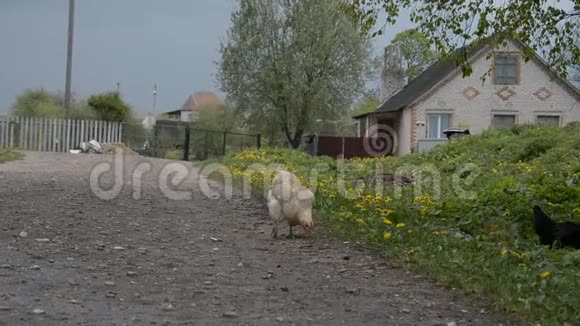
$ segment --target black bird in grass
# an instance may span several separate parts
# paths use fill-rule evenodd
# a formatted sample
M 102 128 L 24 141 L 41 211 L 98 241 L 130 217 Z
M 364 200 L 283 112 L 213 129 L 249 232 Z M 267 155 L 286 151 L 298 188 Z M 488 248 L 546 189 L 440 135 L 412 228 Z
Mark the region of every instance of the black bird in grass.
M 564 247 L 569 246 L 580 250 L 580 224 L 569 222 L 555 222 L 542 211 L 538 205 L 534 206 L 535 226 L 535 232 L 539 235 L 541 244 L 550 246 L 551 249 L 554 244 Z

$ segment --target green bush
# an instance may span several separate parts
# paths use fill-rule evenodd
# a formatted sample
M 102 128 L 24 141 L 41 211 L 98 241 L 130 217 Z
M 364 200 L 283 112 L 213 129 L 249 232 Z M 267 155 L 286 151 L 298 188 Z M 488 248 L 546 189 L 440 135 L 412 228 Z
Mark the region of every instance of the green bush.
M 132 110 L 130 106 L 123 101 L 119 92 L 107 92 L 102 94 L 92 95 L 88 100 L 88 104 L 94 111 L 98 118 L 98 119 L 108 121 L 117 121 L 126 122 L 130 120 L 132 115 Z
M 3 163 L 9 161 L 18 160 L 23 158 L 23 155 L 10 149 L 4 148 L 0 148 L 0 163 Z
M 15 102 L 12 107 L 12 114 L 16 116 L 43 118 L 65 118 L 64 99 L 64 95 L 60 93 L 55 93 L 40 89 L 41 90 L 26 89 L 22 94 L 18 95 Z M 71 105 L 69 115 L 69 119 L 95 119 L 95 113 L 84 100 L 78 102 L 72 95 L 71 100 Z
M 397 158 L 355 159 L 342 162 L 323 157 L 311 157 L 301 152 L 283 149 L 252 150 L 226 156 L 223 160 L 239 183 L 245 177 L 250 178 L 252 187 L 260 191 L 269 186 L 269 169 L 259 168 L 253 172 L 245 170 L 253 163 L 265 164 L 279 163 L 298 175 L 304 184 L 316 191 L 316 218 L 332 231 L 344 237 L 361 241 L 387 253 L 401 262 L 432 275 L 443 284 L 460 288 L 467 292 L 488 295 L 499 309 L 516 313 L 531 321 L 540 321 L 545 324 L 573 324 L 580 320 L 580 289 L 578 282 L 580 256 L 578 251 L 568 249 L 552 250 L 540 245 L 534 230 L 533 205 L 538 204 L 556 220 L 580 221 L 580 125 L 576 124 L 561 128 L 523 126 L 511 129 L 487 131 L 480 135 L 459 138 L 429 152 Z M 425 169 L 425 176 L 438 175 L 440 179 L 440 193 L 432 186 L 437 178 L 425 178 L 420 191 L 417 185 L 378 188 L 363 182 L 378 167 L 385 172 L 406 171 L 407 176 Z M 464 192 L 470 191 L 473 196 L 461 196 L 456 183 L 460 183 Z M 467 162 L 475 166 L 471 171 L 461 170 Z

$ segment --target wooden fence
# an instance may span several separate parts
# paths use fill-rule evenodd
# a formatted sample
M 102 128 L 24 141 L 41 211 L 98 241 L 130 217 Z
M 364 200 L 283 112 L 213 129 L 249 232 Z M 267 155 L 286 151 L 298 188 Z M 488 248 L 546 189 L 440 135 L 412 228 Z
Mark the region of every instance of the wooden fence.
M 352 158 L 358 158 L 382 156 L 393 155 L 393 142 L 378 138 L 349 137 L 331 136 L 318 136 L 311 139 L 309 144 L 307 144 L 307 151 L 312 154 L 329 156 L 335 158 L 342 157 L 347 159 Z
M 122 123 L 118 122 L 114 122 L 93 120 L 82 120 L 35 118 L 7 116 L 0 118 L 0 148 L 5 147 L 12 147 L 24 150 L 58 152 L 66 152 L 73 148 L 77 148 L 81 142 L 87 142 L 91 140 L 95 140 L 102 143 L 117 143 L 121 141 L 122 131 Z

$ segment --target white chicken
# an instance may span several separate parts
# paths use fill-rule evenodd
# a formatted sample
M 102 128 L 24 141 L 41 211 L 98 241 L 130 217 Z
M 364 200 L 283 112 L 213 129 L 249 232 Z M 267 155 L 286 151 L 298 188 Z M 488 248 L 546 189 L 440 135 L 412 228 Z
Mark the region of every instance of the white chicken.
M 276 176 L 272 182 L 272 188 L 268 193 L 268 209 L 274 224 L 272 232 L 272 237 L 276 240 L 278 233 L 278 224 L 283 221 L 287 222 L 289 226 L 289 232 L 288 237 L 293 237 L 292 226 L 301 225 L 306 231 L 310 231 L 314 225 L 312 218 L 312 208 L 314 201 L 314 194 L 307 188 L 300 184 L 300 180 L 292 173 L 288 171 L 279 169 Z

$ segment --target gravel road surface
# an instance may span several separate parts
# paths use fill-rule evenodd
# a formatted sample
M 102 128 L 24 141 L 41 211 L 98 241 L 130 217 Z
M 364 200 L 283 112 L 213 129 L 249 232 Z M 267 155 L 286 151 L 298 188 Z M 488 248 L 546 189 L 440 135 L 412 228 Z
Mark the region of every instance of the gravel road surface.
M 430 325 L 515 325 L 513 319 L 490 312 L 479 302 L 451 289 L 442 288 L 423 277 L 397 268 L 376 254 L 359 249 L 352 244 L 330 238 L 319 228 L 310 234 L 299 233 L 300 238 L 275 240 L 270 239 L 271 226 L 264 201 L 257 199 L 245 199 L 235 191 L 232 199 L 209 199 L 200 189 L 198 172 L 189 163 L 139 157 L 126 157 L 121 169 L 116 169 L 120 193 L 109 200 L 90 189 L 90 172 L 113 165 L 114 156 L 28 152 L 25 159 L 0 165 L 0 325 Z M 178 185 L 160 186 L 159 177 L 170 162 L 190 172 L 185 181 Z M 106 171 L 100 180 L 102 189 L 115 191 L 112 173 Z M 187 193 L 191 197 L 176 201 L 165 189 Z M 213 184 L 212 189 L 219 190 L 219 185 Z

